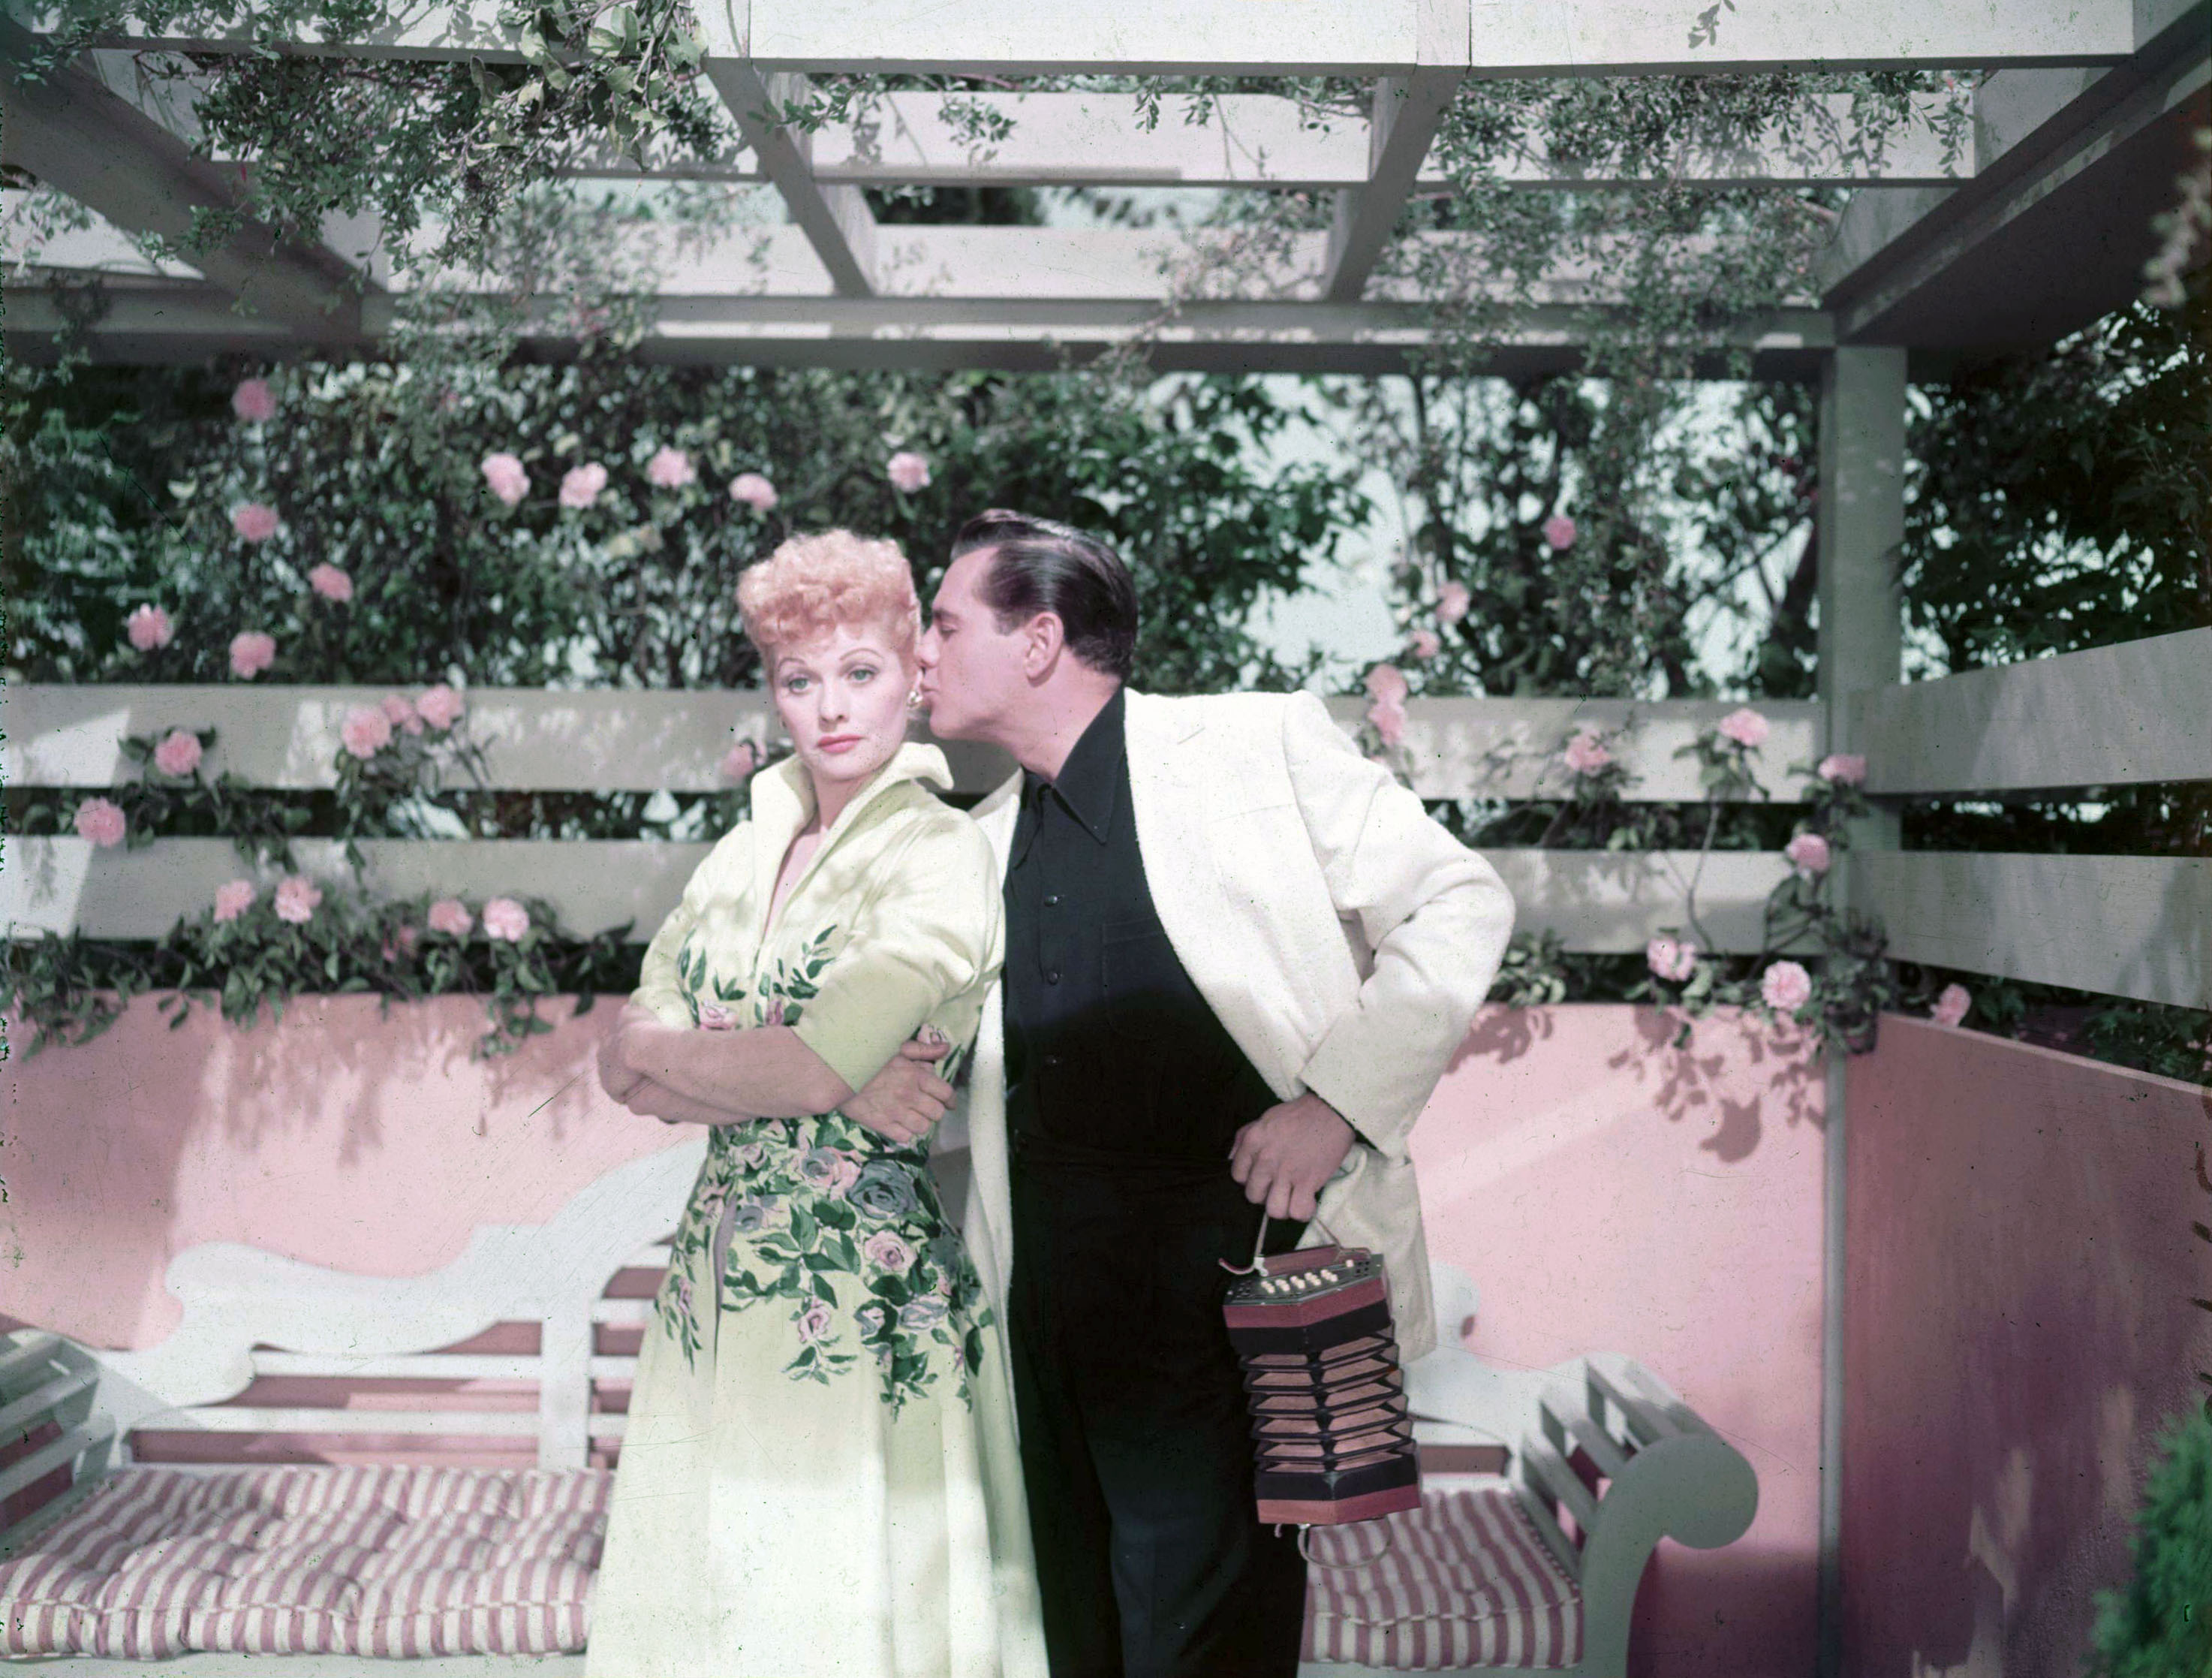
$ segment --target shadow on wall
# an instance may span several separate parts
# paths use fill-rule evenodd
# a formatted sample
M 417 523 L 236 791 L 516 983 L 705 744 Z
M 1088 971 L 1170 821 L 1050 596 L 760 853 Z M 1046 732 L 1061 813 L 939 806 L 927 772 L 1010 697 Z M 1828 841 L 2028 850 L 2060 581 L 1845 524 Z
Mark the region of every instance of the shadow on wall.
M 1755 1016 L 1735 1010 L 1719 1010 L 1681 1049 L 1673 1046 L 1683 1018 L 1672 1012 L 1639 1006 L 1630 1010 L 1638 1041 L 1606 1056 L 1605 1067 L 1649 1087 L 1651 1109 L 1670 1122 L 1711 1118 L 1717 1127 L 1697 1145 L 1723 1164 L 1737 1164 L 1753 1153 L 1768 1123 L 1825 1127 L 1824 1065 L 1810 1033 L 1793 1028 L 1774 1029 Z M 1553 1041 L 1561 1027 L 1559 1008 L 1486 1007 L 1450 1065 L 1455 1070 L 1470 1059 L 1490 1059 L 1503 1064 L 1518 1061 Z M 1748 1081 L 1758 1093 L 1731 1099 L 1729 1086 L 1743 1087 Z

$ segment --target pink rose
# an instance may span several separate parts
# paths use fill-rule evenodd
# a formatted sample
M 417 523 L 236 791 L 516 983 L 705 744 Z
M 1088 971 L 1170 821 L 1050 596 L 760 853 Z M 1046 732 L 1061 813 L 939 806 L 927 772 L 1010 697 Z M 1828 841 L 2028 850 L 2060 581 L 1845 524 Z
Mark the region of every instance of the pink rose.
M 266 422 L 274 416 L 276 406 L 274 396 L 266 380 L 259 378 L 249 378 L 240 382 L 234 391 L 232 404 L 235 416 L 244 422 L 258 423 Z
M 1768 1006 L 1778 1012 L 1795 1013 L 1812 998 L 1813 982 L 1806 969 L 1796 961 L 1778 960 L 1766 969 L 1761 978 L 1761 997 Z
M 830 1307 L 819 1300 L 811 1301 L 794 1318 L 801 1340 L 811 1344 L 824 1342 L 830 1337 L 833 1319 Z
M 1593 774 L 1612 764 L 1613 759 L 1609 749 L 1595 733 L 1586 729 L 1575 734 L 1568 742 L 1563 751 L 1564 763 L 1570 771 L 1578 775 Z
M 1765 741 L 1769 735 L 1771 726 L 1767 719 L 1753 708 L 1745 706 L 1728 714 L 1717 724 L 1717 731 L 1724 739 L 1748 748 L 1757 748 Z
M 348 573 L 335 565 L 325 562 L 319 564 L 309 572 L 307 581 L 313 593 L 335 603 L 343 604 L 350 601 L 354 593 L 354 585 Z
M 895 1231 L 881 1231 L 869 1237 L 862 1244 L 861 1252 L 865 1262 L 874 1268 L 894 1274 L 904 1274 L 914 1262 L 916 1254 L 912 1245 Z
M 719 769 L 724 777 L 732 781 L 743 781 L 748 779 L 757 767 L 757 752 L 750 740 L 740 740 L 732 745 L 721 761 Z
M 272 636 L 262 632 L 248 631 L 236 635 L 230 643 L 229 656 L 230 668 L 235 676 L 248 679 L 271 666 L 276 654 L 276 644 Z
M 1867 760 L 1863 754 L 1831 754 L 1822 759 L 1816 769 L 1817 777 L 1836 785 L 1852 786 L 1863 784 L 1866 777 Z
M 74 825 L 79 836 L 97 847 L 106 848 L 123 842 L 126 830 L 126 819 L 120 807 L 105 797 L 92 797 L 80 804 L 75 814 Z
M 252 882 L 239 879 L 221 886 L 215 896 L 213 918 L 216 923 L 228 922 L 240 917 L 256 901 L 258 894 Z
M 388 964 L 403 956 L 412 957 L 419 944 L 419 930 L 411 924 L 402 923 L 385 943 L 382 949 L 383 959 Z
M 486 456 L 480 464 L 480 469 L 490 490 L 500 502 L 510 508 L 518 505 L 528 494 L 529 483 L 527 472 L 519 457 L 508 452 L 495 452 Z
M 427 690 L 415 702 L 416 712 L 430 727 L 442 731 L 451 728 L 462 714 L 464 708 L 463 696 L 449 684 L 441 683 Z
M 1455 581 L 1448 581 L 1440 586 L 1434 615 L 1438 623 L 1446 627 L 1455 625 L 1465 618 L 1471 605 L 1471 593 L 1464 584 Z
M 932 481 L 930 467 L 925 457 L 913 451 L 899 451 L 890 457 L 885 468 L 887 476 L 895 489 L 902 493 L 912 494 L 929 485 Z
M 1364 678 L 1364 687 L 1371 698 L 1379 701 L 1394 701 L 1401 704 L 1408 696 L 1409 686 L 1404 675 L 1395 666 L 1382 662 L 1371 667 Z
M 387 695 L 381 702 L 382 712 L 392 725 L 411 735 L 418 735 L 423 732 L 423 721 L 415 707 L 403 696 L 395 693 Z
M 1541 527 L 1541 534 L 1547 545 L 1555 551 L 1564 551 L 1574 544 L 1577 532 L 1576 523 L 1571 518 L 1562 514 L 1554 514 L 1545 520 Z
M 260 502 L 246 502 L 233 508 L 229 516 L 235 532 L 240 538 L 251 543 L 260 543 L 274 536 L 281 526 L 279 517 L 274 508 Z
M 1971 993 L 1962 985 L 1954 982 L 1948 985 L 1939 995 L 1930 1012 L 1930 1018 L 1943 1026 L 1959 1027 L 1972 1006 Z
M 739 474 L 732 480 L 728 487 L 728 495 L 732 501 L 750 507 L 757 513 L 765 514 L 778 505 L 778 494 L 771 481 L 760 472 L 747 471 Z
M 696 482 L 696 471 L 688 453 L 672 447 L 662 447 L 652 456 L 647 466 L 647 478 L 655 487 L 669 489 L 681 489 Z
M 1437 656 L 1442 649 L 1441 638 L 1435 631 L 1425 628 L 1413 629 L 1409 637 L 1409 651 L 1415 660 L 1426 661 Z
M 155 767 L 163 774 L 179 778 L 191 775 L 202 762 L 203 748 L 196 734 L 180 728 L 172 730 L 155 747 L 153 756 Z
M 465 939 L 473 929 L 474 919 L 467 907 L 459 898 L 447 898 L 434 903 L 428 910 L 426 920 L 430 931 L 458 939 Z
M 701 1001 L 697 1004 L 698 1028 L 713 1031 L 737 1030 L 740 1023 L 736 1011 L 721 1003 Z
M 1796 872 L 1809 878 L 1817 876 L 1827 871 L 1832 862 L 1831 847 L 1826 838 L 1816 833 L 1802 832 L 1795 836 L 1784 848 L 1784 854 Z
M 1366 713 L 1367 720 L 1375 727 L 1385 748 L 1395 749 L 1402 744 L 1407 715 L 1403 699 L 1386 696 L 1375 699 Z
M 132 647 L 142 653 L 153 651 L 170 644 L 173 633 L 172 623 L 165 610 L 148 603 L 137 607 L 125 620 L 126 635 Z
M 564 508 L 582 509 L 590 508 L 605 488 L 609 476 L 605 466 L 597 463 L 589 463 L 569 469 L 564 475 L 558 491 L 558 502 Z
M 341 727 L 341 740 L 345 751 L 365 762 L 391 743 L 393 731 L 391 720 L 381 709 L 358 708 L 349 711 Z
M 312 881 L 301 876 L 289 875 L 279 883 L 274 893 L 274 909 L 279 919 L 293 924 L 305 924 L 322 901 L 322 892 Z
M 1647 966 L 1656 976 L 1671 982 L 1684 982 L 1694 974 L 1698 951 L 1693 945 L 1663 935 L 1650 939 L 1646 948 Z
M 515 900 L 502 897 L 491 899 L 485 904 L 482 913 L 483 929 L 489 938 L 518 944 L 529 930 L 530 921 L 526 910 Z

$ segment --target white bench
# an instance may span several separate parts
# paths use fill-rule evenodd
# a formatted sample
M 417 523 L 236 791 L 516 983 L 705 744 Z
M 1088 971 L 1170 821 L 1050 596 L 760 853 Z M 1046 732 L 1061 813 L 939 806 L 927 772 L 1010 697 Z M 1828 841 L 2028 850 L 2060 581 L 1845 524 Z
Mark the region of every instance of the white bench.
M 642 1327 L 650 1301 L 605 1297 L 622 1271 L 659 1268 L 702 1157 L 703 1139 L 626 1163 L 585 1188 L 544 1225 L 482 1227 L 454 1261 L 422 1278 L 352 1276 L 234 1243 L 210 1243 L 178 1255 L 165 1280 L 185 1309 L 177 1329 L 144 1352 L 89 1352 L 47 1333 L 23 1332 L 0 1344 L 0 1447 L 30 1438 L 34 1449 L 0 1470 L 0 1501 L 69 1468 L 72 1488 L 11 1527 L 0 1526 L 0 1560 L 28 1551 L 130 1460 L 131 1437 L 141 1432 L 534 1438 L 540 1469 L 583 1469 L 593 1441 L 619 1438 L 623 1416 L 598 1406 L 599 1388 L 632 1377 L 636 1359 L 597 1350 L 599 1327 Z M 1553 1669 L 1587 1678 L 1614 1678 L 1625 1670 L 1629 1617 L 1643 1567 L 1662 1534 L 1701 1547 L 1731 1542 L 1748 1525 L 1757 1499 L 1750 1466 L 1651 1374 L 1625 1358 L 1594 1355 L 1543 1371 L 1502 1370 L 1449 1343 L 1407 1369 L 1408 1399 L 1425 1447 L 1493 1442 L 1512 1453 L 1504 1477 L 1436 1480 L 1424 1511 L 1342 1531 L 1315 1531 L 1305 1678 L 1328 1678 L 1409 1664 L 1462 1672 Z M 534 1382 L 535 1412 L 240 1404 L 230 1401 L 266 1376 Z M 426 1674 L 580 1673 L 580 1655 L 449 1656 L 410 1661 L 403 1671 Z M 266 1673 L 277 1656 L 190 1652 L 159 1663 L 185 1678 Z M 534 1354 L 450 1350 L 500 1323 L 535 1322 Z M 1454 1328 L 1474 1310 L 1474 1288 L 1455 1269 L 1436 1269 L 1440 1316 Z M 297 1658 L 319 1678 L 391 1674 L 388 1658 L 321 1655 Z M 35 1660 L 41 1670 L 106 1675 L 149 1663 L 66 1655 Z M 1530 1576 L 1486 1599 L 1484 1568 Z M 1486 1651 L 1513 1658 L 1438 1665 L 1439 1656 Z M 181 1472 L 235 1474 L 239 1468 L 206 1464 Z M 1509 1566 L 1483 1547 L 1504 1535 Z

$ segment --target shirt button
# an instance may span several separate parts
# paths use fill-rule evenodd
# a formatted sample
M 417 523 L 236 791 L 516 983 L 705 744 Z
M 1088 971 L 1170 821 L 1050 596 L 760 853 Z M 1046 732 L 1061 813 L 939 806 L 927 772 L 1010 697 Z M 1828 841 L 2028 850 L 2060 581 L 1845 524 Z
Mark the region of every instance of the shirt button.
M 1053 1054 L 1043 1056 L 1043 1065 L 1048 1068 L 1057 1068 L 1061 1063 L 1061 1057 L 1056 1054 Z
M 1060 981 L 1060 974 L 1056 969 L 1047 972 L 1044 976 L 1046 982 L 1049 985 L 1057 985 Z
M 1057 907 L 1060 901 L 1060 894 L 1048 894 L 1043 900 L 1044 907 Z

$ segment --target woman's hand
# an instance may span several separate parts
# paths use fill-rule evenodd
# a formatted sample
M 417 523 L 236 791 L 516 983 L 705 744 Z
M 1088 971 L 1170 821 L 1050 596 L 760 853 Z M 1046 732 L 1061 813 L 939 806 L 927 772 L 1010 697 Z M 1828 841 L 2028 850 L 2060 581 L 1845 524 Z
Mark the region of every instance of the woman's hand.
M 625 1003 L 614 1026 L 601 1041 L 597 1066 L 603 1090 L 616 1103 L 631 1107 L 633 1094 L 648 1076 L 635 1064 L 631 1052 L 639 1029 L 659 1024 L 650 1011 L 635 1003 Z
M 839 1111 L 901 1147 L 926 1137 L 945 1115 L 954 1095 L 953 1087 L 934 1073 L 933 1064 L 951 1050 L 951 1043 L 933 1026 L 926 1024 L 869 1083 L 844 1103 Z

